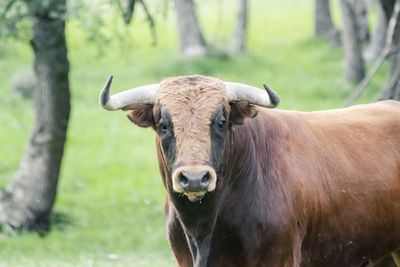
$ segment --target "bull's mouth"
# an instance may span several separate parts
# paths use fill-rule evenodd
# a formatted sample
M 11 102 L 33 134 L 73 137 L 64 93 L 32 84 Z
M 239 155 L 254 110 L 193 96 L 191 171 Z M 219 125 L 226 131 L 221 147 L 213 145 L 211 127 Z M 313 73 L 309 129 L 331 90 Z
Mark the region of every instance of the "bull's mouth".
M 205 191 L 201 192 L 185 192 L 184 195 L 190 200 L 188 201 L 194 202 L 201 201 L 204 197 L 206 193 Z

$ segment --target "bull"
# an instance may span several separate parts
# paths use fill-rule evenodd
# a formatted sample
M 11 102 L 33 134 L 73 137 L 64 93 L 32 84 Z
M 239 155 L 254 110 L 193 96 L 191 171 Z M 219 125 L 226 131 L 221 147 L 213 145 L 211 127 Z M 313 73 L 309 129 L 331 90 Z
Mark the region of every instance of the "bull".
M 130 121 L 141 127 L 151 127 L 155 130 L 158 161 L 163 183 L 167 191 L 166 210 L 169 243 L 180 267 L 289 267 L 395 266 L 389 255 L 396 255 L 400 242 L 400 104 L 395 101 L 386 101 L 340 109 L 316 112 L 302 112 L 271 109 L 277 106 L 280 98 L 265 85 L 265 91 L 244 84 L 225 82 L 215 78 L 193 75 L 165 79 L 160 83 L 135 88 L 109 96 L 112 77 L 106 82 L 100 96 L 100 103 L 107 110 L 126 110 Z

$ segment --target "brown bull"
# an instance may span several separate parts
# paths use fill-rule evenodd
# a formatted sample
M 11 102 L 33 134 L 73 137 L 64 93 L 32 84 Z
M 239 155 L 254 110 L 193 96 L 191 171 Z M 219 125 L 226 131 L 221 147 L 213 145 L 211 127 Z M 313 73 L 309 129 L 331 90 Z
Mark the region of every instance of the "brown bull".
M 241 84 L 223 82 L 213 78 L 201 76 L 186 76 L 166 79 L 162 83 L 132 89 L 109 97 L 110 80 L 105 84 L 100 101 L 107 110 L 129 109 L 129 120 L 142 127 L 153 127 L 157 134 L 156 140 L 160 172 L 168 194 L 166 208 L 170 244 L 180 267 L 296 267 L 300 266 L 319 267 L 374 266 L 381 260 L 380 266 L 394 266 L 392 260 L 386 256 L 400 248 L 400 104 L 394 100 L 342 109 L 310 113 L 268 109 L 276 106 L 279 100 L 275 93 L 266 87 L 266 92 Z

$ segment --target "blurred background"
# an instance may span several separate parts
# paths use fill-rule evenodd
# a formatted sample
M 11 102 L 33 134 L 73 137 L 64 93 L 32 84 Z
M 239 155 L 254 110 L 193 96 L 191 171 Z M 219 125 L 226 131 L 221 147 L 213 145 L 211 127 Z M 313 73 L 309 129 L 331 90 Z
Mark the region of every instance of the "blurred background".
M 121 91 L 135 86 L 158 82 L 168 76 L 202 74 L 261 87 L 264 82 L 279 93 L 281 100 L 280 109 L 307 111 L 334 108 L 391 98 L 400 99 L 399 0 L 163 0 L 0 0 L 0 184 L 2 189 L 0 196 L 0 266 L 176 266 L 167 242 L 163 205 L 166 196 L 158 171 L 153 130 L 137 128 L 129 122 L 123 112 L 106 112 L 98 105 L 98 95 L 107 77 L 114 74 L 113 92 Z

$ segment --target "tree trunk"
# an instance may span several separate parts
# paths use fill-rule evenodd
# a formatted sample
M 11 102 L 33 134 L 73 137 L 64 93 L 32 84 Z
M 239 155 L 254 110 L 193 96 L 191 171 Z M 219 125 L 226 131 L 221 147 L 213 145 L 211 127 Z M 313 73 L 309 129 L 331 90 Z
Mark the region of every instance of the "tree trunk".
M 381 91 L 381 95 L 380 95 L 379 99 L 393 99 L 400 100 L 400 16 L 398 16 L 397 19 L 394 33 L 393 38 L 393 44 L 392 51 L 395 53 L 392 57 L 392 64 L 391 71 L 385 86 Z M 395 4 L 400 5 L 400 0 L 396 0 L 392 1 L 388 0 L 380 0 L 381 3 L 386 15 L 390 19 L 392 15 L 394 8 Z M 389 2 L 393 5 L 391 7 Z
M 36 1 L 28 2 L 28 7 L 33 19 L 33 36 L 31 43 L 34 54 L 34 69 L 38 84 L 35 99 L 36 119 L 25 154 L 19 166 L 10 183 L 3 192 L 0 202 L 0 220 L 6 230 L 25 229 L 33 229 L 47 230 L 49 226 L 49 218 L 55 199 L 58 180 L 63 153 L 70 110 L 70 99 L 68 75 L 69 71 L 69 66 L 65 36 L 65 18 L 66 0 L 57 0 L 50 4 L 46 3 L 40 4 Z
M 132 18 L 135 8 L 136 0 L 127 0 L 123 3 L 125 3 L 125 6 L 123 8 L 123 17 L 125 24 L 129 24 L 131 22 Z
M 175 0 L 175 5 L 177 21 L 179 42 L 180 44 L 180 50 L 182 55 L 187 57 L 199 55 L 202 55 L 206 53 L 206 43 L 199 25 L 197 18 L 194 4 L 193 0 Z
M 343 35 L 342 40 L 344 52 L 344 58 L 345 64 L 344 68 L 346 80 L 352 83 L 356 84 L 362 80 L 365 75 L 364 60 L 363 62 L 362 53 L 361 42 L 359 36 L 359 31 L 358 26 L 356 20 L 356 15 L 354 7 L 349 0 L 340 0 L 340 4 L 342 16 L 343 24 Z
M 393 11 L 394 5 L 396 1 L 397 0 L 380 0 L 379 2 L 385 15 L 387 21 L 389 21 L 390 18 Z
M 400 100 L 400 53 L 397 53 L 394 58 L 393 61 L 389 77 L 387 82 L 384 88 L 382 89 L 381 94 L 379 98 L 381 100 L 387 99 L 391 99 Z
M 364 54 L 364 58 L 367 60 L 375 60 L 379 55 L 385 46 L 386 36 L 388 25 L 389 18 L 387 18 L 383 9 L 381 5 L 377 5 L 378 11 L 379 11 L 378 20 L 375 30 L 372 36 L 371 41 L 367 49 Z
M 369 27 L 367 13 L 367 5 L 366 0 L 355 0 L 354 3 L 355 10 L 357 23 L 359 31 L 359 36 L 362 43 L 368 43 L 370 39 Z
M 392 16 L 394 9 L 395 6 L 398 0 L 380 0 L 379 2 L 383 11 L 387 23 L 389 28 L 389 22 Z M 396 26 L 394 32 L 392 44 L 392 46 L 397 47 L 398 47 L 399 35 L 399 17 L 396 22 Z
M 239 0 L 239 6 L 235 30 L 232 43 L 232 49 L 231 49 L 233 54 L 237 54 L 244 53 L 246 48 L 247 27 L 248 25 L 248 1 L 246 0 Z
M 330 39 L 333 44 L 338 45 L 340 42 L 340 33 L 335 27 L 332 20 L 330 6 L 330 0 L 315 0 L 315 7 L 314 11 L 315 13 L 315 35 L 318 37 L 322 37 Z

